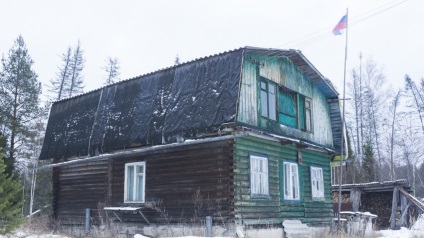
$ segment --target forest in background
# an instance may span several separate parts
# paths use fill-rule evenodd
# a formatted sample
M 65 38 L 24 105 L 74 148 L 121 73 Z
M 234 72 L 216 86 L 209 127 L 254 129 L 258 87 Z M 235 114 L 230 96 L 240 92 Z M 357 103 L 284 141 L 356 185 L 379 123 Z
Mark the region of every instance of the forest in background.
M 423 162 L 424 116 L 424 79 L 412 79 L 407 75 L 402 79 L 405 85 L 401 88 L 392 88 L 380 66 L 371 59 L 363 60 L 361 54 L 357 66 L 348 73 L 346 91 L 346 124 L 349 148 L 348 162 L 344 166 L 343 183 L 360 183 L 403 179 L 407 179 L 418 197 L 424 198 L 424 166 Z M 2 160 L 6 166 L 0 173 L 13 177 L 15 182 L 22 187 L 20 195 L 11 198 L 11 204 L 19 204 L 20 213 L 26 215 L 40 209 L 48 209 L 51 202 L 51 169 L 33 170 L 35 168 L 52 162 L 50 161 L 38 161 L 51 102 L 76 95 L 84 92 L 84 77 L 83 72 L 85 65 L 84 51 L 79 41 L 74 46 L 70 46 L 60 55 L 61 65 L 51 65 L 56 68 L 56 73 L 47 85 L 41 85 L 37 75 L 33 68 L 33 61 L 22 36 L 18 36 L 8 52 L 3 52 L 0 69 L 0 152 Z M 104 79 L 104 84 L 115 83 L 119 78 L 119 62 L 117 58 L 110 57 L 105 60 L 104 75 L 97 76 Z M 175 60 L 175 64 L 179 63 L 178 55 Z M 337 182 L 337 177 L 333 176 L 333 182 Z

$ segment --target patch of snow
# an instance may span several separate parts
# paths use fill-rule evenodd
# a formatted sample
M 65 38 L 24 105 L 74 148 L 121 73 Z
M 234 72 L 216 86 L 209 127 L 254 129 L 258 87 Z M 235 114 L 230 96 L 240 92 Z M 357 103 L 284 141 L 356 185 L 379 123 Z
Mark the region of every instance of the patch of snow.
M 202 236 L 203 237 L 197 236 L 183 236 L 181 237 L 169 237 L 172 238 L 205 238 Z M 134 238 L 149 238 L 149 237 L 141 235 L 142 234 L 136 234 L 135 233 Z M 231 237 L 211 237 L 214 238 L 233 238 Z
M 104 210 L 120 211 L 135 211 L 140 209 L 140 207 L 104 207 Z
M 32 234 L 22 231 L 15 231 L 14 233 L 7 235 L 0 235 L 0 238 L 8 238 L 17 237 L 34 238 L 70 238 L 70 237 L 62 235 L 48 234 Z
M 135 238 L 150 238 L 139 234 L 135 234 L 134 237 Z
M 411 229 L 411 230 L 415 232 L 416 231 L 420 231 L 423 235 L 424 237 L 424 214 L 421 214 L 421 215 L 414 224 Z
M 377 236 L 375 237 L 382 238 L 410 238 L 410 230 L 402 226 L 400 230 L 383 230 L 376 232 Z

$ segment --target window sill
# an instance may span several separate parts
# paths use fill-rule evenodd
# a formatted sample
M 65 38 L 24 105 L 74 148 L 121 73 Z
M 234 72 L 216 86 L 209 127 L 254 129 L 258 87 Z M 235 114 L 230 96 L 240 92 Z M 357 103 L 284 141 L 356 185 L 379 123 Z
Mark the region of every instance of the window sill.
M 281 201 L 285 202 L 296 203 L 300 203 L 301 202 L 300 199 L 296 200 L 284 199 Z
M 256 194 L 252 194 L 251 197 L 251 199 L 269 199 L 270 197 L 270 195 Z
M 145 203 L 145 201 L 124 201 L 125 204 L 141 204 Z

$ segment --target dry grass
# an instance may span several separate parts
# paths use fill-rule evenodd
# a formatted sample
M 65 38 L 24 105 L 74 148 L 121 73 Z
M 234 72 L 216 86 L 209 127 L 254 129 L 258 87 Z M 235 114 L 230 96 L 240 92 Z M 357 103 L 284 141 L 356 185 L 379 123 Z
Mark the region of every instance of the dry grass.
M 373 231 L 369 232 L 363 236 L 357 235 L 349 234 L 342 232 L 333 231 L 329 228 L 311 228 L 311 232 L 312 236 L 311 238 L 372 238 L 377 237 L 377 236 L 376 232 Z

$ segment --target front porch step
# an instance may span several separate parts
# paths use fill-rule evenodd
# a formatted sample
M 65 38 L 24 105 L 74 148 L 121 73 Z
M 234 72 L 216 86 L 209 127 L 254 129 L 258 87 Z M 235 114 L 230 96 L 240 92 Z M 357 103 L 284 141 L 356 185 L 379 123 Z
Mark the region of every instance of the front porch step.
M 299 220 L 284 220 L 282 224 L 284 229 L 285 235 L 286 238 L 309 238 L 310 236 L 310 231 L 309 227 L 305 224 L 301 223 L 301 221 Z

